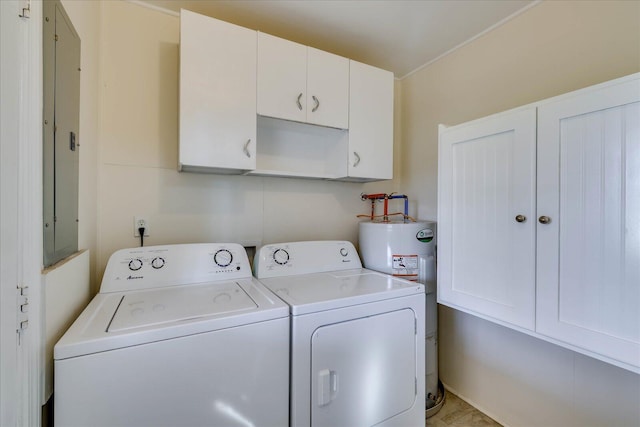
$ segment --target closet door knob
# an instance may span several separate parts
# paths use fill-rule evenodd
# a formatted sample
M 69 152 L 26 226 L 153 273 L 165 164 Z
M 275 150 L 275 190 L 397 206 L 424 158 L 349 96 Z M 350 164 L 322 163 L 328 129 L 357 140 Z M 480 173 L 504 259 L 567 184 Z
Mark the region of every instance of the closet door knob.
M 515 217 L 516 222 L 521 223 L 525 222 L 526 220 L 526 216 L 520 214 Z
M 547 216 L 540 216 L 538 220 L 541 224 L 549 224 L 551 222 L 551 218 Z

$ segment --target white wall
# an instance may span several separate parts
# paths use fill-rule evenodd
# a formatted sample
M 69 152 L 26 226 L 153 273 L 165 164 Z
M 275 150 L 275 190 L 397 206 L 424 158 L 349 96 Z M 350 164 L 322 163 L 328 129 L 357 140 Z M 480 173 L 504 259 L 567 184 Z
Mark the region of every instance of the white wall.
M 96 271 L 100 277 L 110 254 L 120 248 L 138 246 L 139 240 L 133 237 L 133 219 L 135 215 L 145 215 L 149 221 L 151 235 L 145 239 L 145 245 L 191 242 L 237 242 L 247 245 L 260 245 L 279 241 L 321 239 L 345 239 L 357 243 L 357 214 L 368 212 L 369 205 L 359 199 L 362 192 L 392 192 L 393 181 L 363 184 L 309 180 L 182 173 L 177 173 L 178 127 L 178 97 L 179 19 L 175 16 L 127 2 L 108 1 L 102 2 L 100 29 L 100 148 L 97 167 L 99 178 L 97 197 L 98 264 Z
M 541 3 L 503 25 L 401 81 L 402 102 L 402 143 L 400 187 L 417 195 L 419 217 L 437 218 L 437 124 L 452 125 L 639 71 L 640 67 L 640 2 L 598 1 L 550 1 Z M 441 380 L 451 389 L 504 424 L 514 426 L 640 426 L 640 376 L 449 308 L 439 307 L 439 371 Z

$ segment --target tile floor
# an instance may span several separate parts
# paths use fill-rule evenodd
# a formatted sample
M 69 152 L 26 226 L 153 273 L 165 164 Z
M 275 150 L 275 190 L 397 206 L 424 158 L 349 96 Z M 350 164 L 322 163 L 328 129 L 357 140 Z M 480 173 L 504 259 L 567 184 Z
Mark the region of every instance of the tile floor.
M 439 412 L 427 419 L 426 423 L 427 427 L 501 427 L 501 425 L 486 415 L 453 394 L 445 390 L 445 402 Z

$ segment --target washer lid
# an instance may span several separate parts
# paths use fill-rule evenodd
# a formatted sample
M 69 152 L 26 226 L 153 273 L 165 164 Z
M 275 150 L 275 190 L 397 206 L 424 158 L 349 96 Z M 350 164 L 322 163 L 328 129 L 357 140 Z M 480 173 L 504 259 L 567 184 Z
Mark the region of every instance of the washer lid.
M 260 280 L 263 284 L 287 303 L 293 315 L 297 315 L 361 304 L 393 298 L 424 293 L 425 289 L 421 284 L 365 269 L 350 270 L 269 278 Z
M 117 332 L 135 328 L 150 326 L 213 315 L 226 314 L 256 309 L 257 305 L 236 282 L 228 282 L 198 286 L 164 288 L 155 290 L 125 294 L 106 332 Z
M 289 307 L 281 300 L 254 278 L 163 288 L 121 293 L 117 292 L 97 294 L 81 314 L 54 347 L 54 359 L 59 360 L 165 340 L 237 327 L 247 326 L 256 323 L 278 319 L 289 319 Z

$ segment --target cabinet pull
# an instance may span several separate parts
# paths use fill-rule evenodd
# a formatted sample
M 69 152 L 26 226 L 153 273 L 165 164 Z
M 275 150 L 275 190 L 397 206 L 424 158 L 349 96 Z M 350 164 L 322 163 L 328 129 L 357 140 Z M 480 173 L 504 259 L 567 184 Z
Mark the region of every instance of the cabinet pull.
M 243 150 L 245 154 L 248 158 L 251 158 L 251 154 L 248 149 L 248 147 L 251 141 L 251 139 L 248 139 L 246 143 L 244 145 Z
M 518 223 L 522 223 L 526 221 L 526 216 L 520 214 L 516 216 L 515 219 Z
M 353 167 L 357 167 L 357 166 L 360 162 L 360 157 L 357 152 L 354 151 L 353 153 L 356 159 L 353 165 Z
M 549 224 L 551 222 L 551 218 L 547 216 L 540 216 L 538 220 L 541 224 Z
M 300 93 L 297 98 L 296 102 L 298 107 L 301 112 L 303 108 L 301 102 L 301 98 L 303 94 L 304 93 Z
M 313 96 L 312 97 L 313 101 L 315 102 L 315 106 L 313 107 L 312 112 L 314 112 L 319 108 L 320 104 L 320 103 L 317 97 Z

